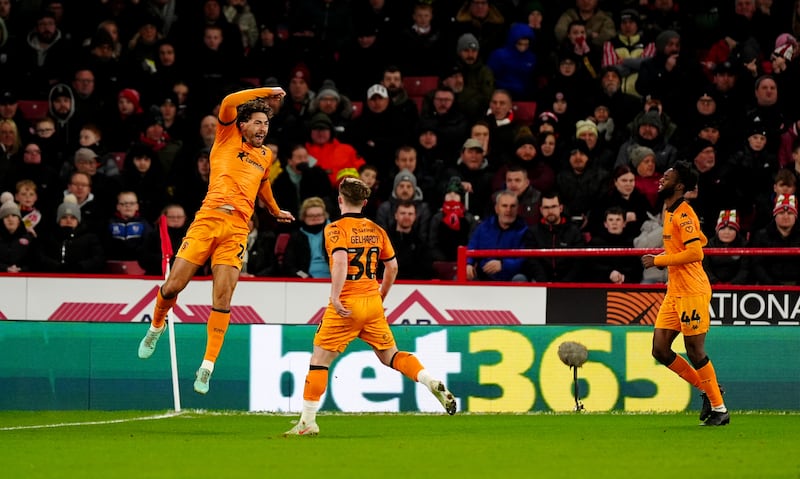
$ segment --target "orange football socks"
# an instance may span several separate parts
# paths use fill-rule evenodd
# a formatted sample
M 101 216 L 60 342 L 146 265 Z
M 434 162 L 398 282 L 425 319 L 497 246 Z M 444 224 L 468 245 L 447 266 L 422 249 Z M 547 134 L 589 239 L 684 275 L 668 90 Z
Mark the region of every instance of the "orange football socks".
M 177 294 L 174 298 L 167 299 L 162 296 L 161 288 L 158 288 L 157 297 L 153 315 L 151 324 L 151 328 L 156 329 L 160 329 L 165 325 L 166 316 L 169 311 L 175 304 L 177 300 Z
M 307 401 L 319 401 L 322 395 L 326 391 L 329 375 L 329 368 L 324 366 L 315 366 L 311 365 L 305 381 L 303 398 Z
M 418 359 L 410 353 L 403 351 L 398 351 L 393 357 L 390 364 L 391 367 L 401 372 L 403 375 L 416 382 L 418 374 L 424 368 Z
M 702 389 L 701 384 L 701 379 L 696 370 L 680 355 L 676 355 L 675 360 L 667 367 L 686 381 L 698 389 Z
M 229 323 L 230 319 L 230 311 L 223 311 L 212 309 L 207 322 L 207 343 L 204 358 L 205 361 L 215 362 L 220 352 Z
M 706 364 L 697 370 L 697 373 L 701 381 L 701 388 L 707 395 L 712 407 L 722 407 L 724 404 L 719 388 L 715 371 L 710 359 Z

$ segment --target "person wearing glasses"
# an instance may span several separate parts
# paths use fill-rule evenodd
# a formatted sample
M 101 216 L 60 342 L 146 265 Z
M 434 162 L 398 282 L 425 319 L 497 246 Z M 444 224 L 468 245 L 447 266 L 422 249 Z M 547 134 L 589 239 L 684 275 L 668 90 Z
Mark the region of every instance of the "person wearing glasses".
M 296 218 L 289 212 L 280 208 L 274 198 L 269 178 L 270 168 L 275 158 L 265 143 L 272 111 L 267 102 L 270 97 L 285 97 L 284 89 L 277 87 L 262 87 L 236 91 L 224 97 L 220 106 L 215 138 L 210 155 L 211 170 L 208 191 L 177 253 L 174 266 L 158 292 L 151 325 L 139 345 L 138 355 L 142 360 L 151 357 L 155 350 L 156 344 L 165 327 L 166 315 L 176 302 L 178 294 L 184 289 L 197 271 L 207 260 L 211 259 L 213 280 L 212 306 L 207 323 L 207 343 L 202 363 L 196 374 L 194 390 L 200 394 L 209 392 L 209 380 L 222 347 L 231 315 L 231 302 L 241 269 L 249 231 L 248 221 L 253 215 L 256 199 L 280 222 L 292 222 Z
M 109 219 L 106 233 L 102 236 L 104 249 L 106 253 L 106 259 L 124 261 L 137 260 L 145 240 L 154 227 L 140 214 L 140 206 L 138 196 L 134 191 L 126 190 L 117 194 L 116 213 Z

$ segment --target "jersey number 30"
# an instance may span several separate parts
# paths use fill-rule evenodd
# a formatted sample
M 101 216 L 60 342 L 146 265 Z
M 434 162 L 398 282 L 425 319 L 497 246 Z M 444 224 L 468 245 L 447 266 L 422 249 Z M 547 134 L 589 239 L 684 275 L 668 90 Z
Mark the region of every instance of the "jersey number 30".
M 347 276 L 347 280 L 358 280 L 365 276 L 370 279 L 376 278 L 376 269 L 378 257 L 380 250 L 378 247 L 371 247 L 367 249 L 360 247 L 348 249 L 348 253 L 355 255 L 350 259 L 349 266 L 356 269 L 356 272 Z

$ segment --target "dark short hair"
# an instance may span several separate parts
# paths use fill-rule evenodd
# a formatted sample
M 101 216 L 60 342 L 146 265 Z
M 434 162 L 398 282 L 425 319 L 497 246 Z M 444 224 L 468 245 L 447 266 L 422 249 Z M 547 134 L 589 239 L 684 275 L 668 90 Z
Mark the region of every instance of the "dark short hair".
M 672 168 L 679 178 L 679 182 L 683 184 L 685 188 L 685 191 L 690 191 L 694 190 L 698 183 L 699 175 L 696 169 L 693 168 L 691 164 L 685 161 L 678 161 Z

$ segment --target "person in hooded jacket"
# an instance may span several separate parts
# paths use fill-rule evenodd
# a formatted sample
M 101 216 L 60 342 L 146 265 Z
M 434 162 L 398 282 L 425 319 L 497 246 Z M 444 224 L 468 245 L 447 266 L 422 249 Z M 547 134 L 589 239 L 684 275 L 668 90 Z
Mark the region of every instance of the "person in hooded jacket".
M 535 39 L 534 31 L 527 24 L 515 23 L 510 27 L 505 45 L 493 51 L 488 58 L 487 64 L 494 74 L 495 88 L 507 90 L 513 98 L 519 101 L 530 101 L 536 98 L 536 88 L 535 77 L 538 59 L 536 55 L 532 50 Z

